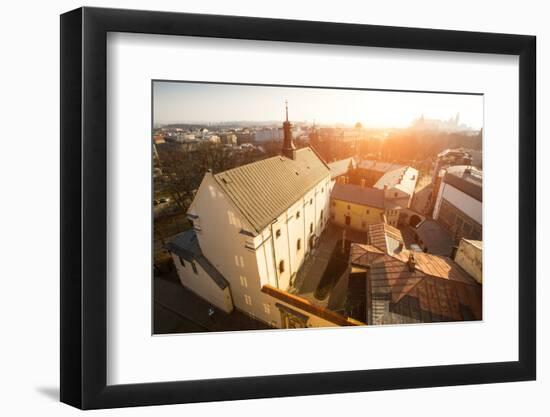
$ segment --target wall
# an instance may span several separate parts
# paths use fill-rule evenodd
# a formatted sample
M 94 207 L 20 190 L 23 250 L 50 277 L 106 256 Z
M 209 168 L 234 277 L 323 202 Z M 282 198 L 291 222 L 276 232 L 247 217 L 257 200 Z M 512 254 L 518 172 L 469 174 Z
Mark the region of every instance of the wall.
M 341 226 L 346 226 L 346 216 L 350 216 L 350 227 L 362 231 L 366 231 L 369 224 L 374 224 L 383 222 L 384 209 L 380 209 L 339 200 L 333 199 L 331 201 L 331 220 L 335 223 Z
M 199 216 L 193 223 L 200 226 L 197 236 L 204 255 L 222 274 L 229 281 L 233 302 L 236 308 L 276 327 L 280 327 L 280 315 L 276 314 L 272 300 L 260 291 L 263 284 L 268 283 L 284 290 L 289 288 L 309 249 L 309 236 L 314 235 L 319 236 L 324 229 L 328 216 L 329 185 L 330 181 L 329 175 L 281 215 L 269 226 L 257 236 L 253 238 L 240 233 L 241 229 L 252 230 L 240 213 L 227 198 L 218 186 L 212 174 L 206 173 L 188 213 Z M 297 240 L 300 240 L 300 250 L 297 250 Z M 282 261 L 284 268 L 279 269 Z
M 233 304 L 229 287 L 222 289 L 217 285 L 201 266 L 198 262 L 194 262 L 195 270 L 193 268 L 191 262 L 182 259 L 172 252 L 171 256 L 181 282 L 184 286 L 223 311 L 230 313 L 233 309 Z
M 458 208 L 471 218 L 480 224 L 482 224 L 482 203 L 473 198 L 452 186 L 444 182 L 443 181 L 436 202 L 433 215 L 434 219 L 438 218 L 439 211 L 442 199 L 449 201 L 453 205 Z
M 480 283 L 482 283 L 482 266 L 483 256 L 482 249 L 473 244 L 469 241 L 463 239 L 459 244 L 455 258 L 455 260 L 463 269 Z
M 204 256 L 211 262 L 226 279 L 229 283 L 234 306 L 238 309 L 247 313 L 269 324 L 278 327 L 279 323 L 279 317 L 273 313 L 274 309 L 267 296 L 260 291 L 261 283 L 258 262 L 255 251 L 246 247 L 254 244 L 254 239 L 240 233 L 242 228 L 251 229 L 243 220 L 239 212 L 221 191 L 212 174 L 206 173 L 188 212 L 199 215 L 199 219 L 201 231 L 197 231 L 197 237 Z
M 59 352 L 59 148 L 58 144 L 59 122 L 59 14 L 82 5 L 82 1 L 60 0 L 56 2 L 7 2 L 3 8 L 0 27 L 4 61 L 12 64 L 0 67 L 2 80 L 9 80 L 3 87 L 2 114 L 11 126 L 29 126 L 29 113 L 29 93 L 33 99 L 32 122 L 41 128 L 42 134 L 25 136 L 18 144 L 19 156 L 24 155 L 26 169 L 21 170 L 21 157 L 5 158 L 0 167 L 3 195 L 18 197 L 0 206 L 1 240 L 4 284 L 3 301 L 0 305 L 4 335 L 0 363 L 4 377 L 0 384 L 4 396 L 0 409 L 3 415 L 32 415 L 81 416 L 81 412 L 58 402 Z M 550 121 L 542 116 L 549 111 L 550 85 L 546 75 L 550 70 L 550 35 L 545 2 L 531 0 L 513 2 L 465 0 L 453 7 L 442 7 L 441 2 L 433 0 L 378 2 L 300 2 L 285 0 L 274 2 L 204 0 L 200 2 L 125 0 L 87 0 L 86 5 L 116 7 L 318 20 L 449 29 L 534 34 L 538 36 L 538 116 L 539 157 L 538 199 L 539 213 L 550 211 L 550 188 L 550 164 L 541 163 L 550 156 L 550 143 L 540 139 L 550 137 Z M 197 416 L 275 416 L 313 413 L 317 416 L 335 416 L 346 410 L 367 410 L 374 414 L 387 414 L 391 403 L 391 414 L 430 417 L 440 416 L 443 409 L 446 417 L 486 415 L 511 416 L 525 415 L 542 416 L 548 414 L 547 393 L 550 389 L 550 362 L 545 354 L 550 348 L 550 328 L 545 321 L 539 319 L 539 382 L 530 382 L 360 393 L 274 399 L 95 411 L 93 416 L 179 416 L 183 414 Z M 550 249 L 550 216 L 539 216 L 539 261 Z M 48 243 L 32 254 L 33 265 L 39 265 L 40 274 L 29 273 L 25 267 L 29 262 L 28 239 L 37 235 L 47 237 Z M 550 317 L 550 304 L 543 299 L 550 291 L 550 280 L 539 279 L 539 317 Z M 279 361 L 287 354 L 304 354 L 297 347 L 277 354 Z M 29 221 L 37 217 L 38 201 L 41 221 Z M 346 348 L 335 344 L 335 351 L 342 352 Z M 383 327 L 372 331 L 383 332 Z M 539 277 L 544 275 L 539 267 Z

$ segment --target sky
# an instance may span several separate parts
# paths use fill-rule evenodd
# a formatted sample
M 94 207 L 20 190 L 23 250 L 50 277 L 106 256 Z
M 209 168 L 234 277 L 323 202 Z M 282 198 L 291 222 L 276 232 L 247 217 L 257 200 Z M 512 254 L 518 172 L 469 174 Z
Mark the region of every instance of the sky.
M 384 91 L 262 86 L 155 81 L 153 86 L 154 124 L 175 123 L 210 123 L 234 121 L 283 121 L 285 116 L 285 100 L 288 100 L 289 120 L 322 124 L 333 124 L 340 123 L 350 125 L 360 122 L 366 127 L 381 128 L 397 128 L 410 126 L 411 122 L 423 114 L 425 118 L 446 120 L 460 113 L 460 122 L 478 130 L 483 124 L 483 95 L 420 93 Z

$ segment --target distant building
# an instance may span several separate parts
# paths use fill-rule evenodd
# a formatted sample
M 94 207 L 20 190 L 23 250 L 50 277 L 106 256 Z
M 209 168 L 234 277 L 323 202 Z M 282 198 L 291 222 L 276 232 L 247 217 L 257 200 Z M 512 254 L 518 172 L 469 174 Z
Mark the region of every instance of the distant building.
M 217 135 L 208 135 L 203 138 L 207 140 L 211 143 L 213 143 L 217 144 L 221 143 L 221 138 Z
M 185 132 L 181 132 L 176 135 L 175 141 L 180 143 L 196 140 L 196 135 L 192 133 Z
M 418 130 L 425 131 L 439 131 L 451 133 L 453 132 L 470 131 L 471 129 L 467 125 L 460 123 L 460 114 L 458 113 L 453 117 L 452 117 L 447 120 L 431 119 L 425 118 L 423 114 L 417 119 L 412 123 L 411 128 Z
M 249 143 L 254 142 L 254 134 L 248 129 L 241 129 L 235 131 L 235 135 L 237 136 L 237 142 L 238 144 Z
M 441 182 L 434 205 L 433 218 L 439 222 L 450 235 L 456 245 L 463 238 L 477 240 L 482 240 L 482 171 L 472 167 L 461 165 L 447 168 Z
M 254 132 L 254 138 L 256 142 L 260 142 L 279 141 L 283 140 L 283 130 L 279 128 L 262 128 L 264 129 L 259 129 Z
M 237 145 L 237 136 L 233 133 L 224 133 L 220 135 L 221 144 L 222 143 L 228 145 Z

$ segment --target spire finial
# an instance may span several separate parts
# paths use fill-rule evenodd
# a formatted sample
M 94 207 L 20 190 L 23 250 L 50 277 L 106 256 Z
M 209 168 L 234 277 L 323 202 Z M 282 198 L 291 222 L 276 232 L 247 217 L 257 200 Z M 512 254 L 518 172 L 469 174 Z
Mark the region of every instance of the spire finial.
M 286 120 L 288 123 L 288 102 L 286 99 L 285 101 L 286 116 Z

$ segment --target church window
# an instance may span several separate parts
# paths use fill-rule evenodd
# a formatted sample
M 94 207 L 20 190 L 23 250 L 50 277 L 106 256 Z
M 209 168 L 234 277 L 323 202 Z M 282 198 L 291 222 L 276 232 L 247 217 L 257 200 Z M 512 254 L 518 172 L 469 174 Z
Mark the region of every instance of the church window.
M 276 238 L 279 238 L 281 236 L 281 232 L 280 229 L 277 229 L 276 232 Z
M 279 263 L 279 272 L 282 273 L 284 272 L 285 268 L 284 260 L 281 260 Z
M 297 251 L 300 251 L 301 249 L 301 239 L 298 239 L 297 242 Z

